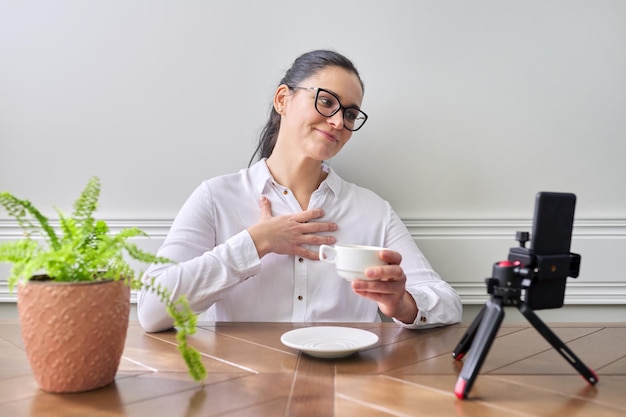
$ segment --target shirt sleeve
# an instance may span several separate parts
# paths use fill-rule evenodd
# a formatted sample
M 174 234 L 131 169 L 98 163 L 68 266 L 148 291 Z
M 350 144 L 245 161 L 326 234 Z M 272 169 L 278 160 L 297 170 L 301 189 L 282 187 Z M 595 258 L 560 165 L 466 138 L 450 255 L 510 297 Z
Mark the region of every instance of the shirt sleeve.
M 173 260 L 172 264 L 154 264 L 144 273 L 144 280 L 154 278 L 156 284 L 165 288 L 171 292 L 173 301 L 183 294 L 187 297 L 193 311 L 197 313 L 205 311 L 230 288 L 258 272 L 262 266 L 254 243 L 247 230 L 241 231 L 219 245 L 215 246 L 215 220 L 211 210 L 210 197 L 207 187 L 200 185 L 185 203 L 176 217 L 165 241 L 159 250 L 157 255 Z M 138 296 L 137 312 L 140 323 L 145 330 L 152 332 L 167 330 L 173 326 L 173 321 L 167 312 L 164 305 L 155 293 L 149 290 L 142 290 Z
M 396 323 L 407 328 L 425 328 L 436 327 L 460 322 L 462 317 L 462 306 L 460 298 L 454 289 L 436 273 L 417 245 L 404 224 L 394 211 L 389 206 L 390 214 L 389 225 L 386 238 L 386 246 L 401 253 L 403 258 L 401 265 L 407 277 L 406 288 L 414 299 L 418 308 L 418 315 L 413 323 L 405 323 L 393 318 Z

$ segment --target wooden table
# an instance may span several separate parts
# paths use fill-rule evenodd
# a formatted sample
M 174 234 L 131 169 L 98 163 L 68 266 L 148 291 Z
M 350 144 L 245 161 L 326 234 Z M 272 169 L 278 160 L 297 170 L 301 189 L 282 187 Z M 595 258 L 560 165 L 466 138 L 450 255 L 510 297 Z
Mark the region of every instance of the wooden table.
M 551 328 L 601 378 L 597 386 L 590 386 L 533 328 L 526 325 L 503 325 L 476 381 L 468 400 L 458 400 L 452 392 L 462 364 L 451 359 L 451 352 L 467 329 L 467 324 L 428 330 L 404 330 L 391 323 L 345 325 L 367 329 L 379 335 L 379 342 L 370 348 L 343 359 L 316 359 L 284 346 L 280 342 L 281 334 L 300 325 L 280 323 L 222 323 L 202 325 L 191 341 L 203 354 L 209 377 L 201 385 L 191 380 L 175 346 L 174 333 L 146 334 L 136 323 L 130 326 L 124 354 L 115 383 L 99 390 L 78 394 L 52 395 L 37 389 L 24 352 L 18 322 L 0 321 L 0 416 L 12 417 L 27 416 L 131 416 L 136 417 L 233 416 L 465 416 L 626 416 L 626 324 L 551 324 Z

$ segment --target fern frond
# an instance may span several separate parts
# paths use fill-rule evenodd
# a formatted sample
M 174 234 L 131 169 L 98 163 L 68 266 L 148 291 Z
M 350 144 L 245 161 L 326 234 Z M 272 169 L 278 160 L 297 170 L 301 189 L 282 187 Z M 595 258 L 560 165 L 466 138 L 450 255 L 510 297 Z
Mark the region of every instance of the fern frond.
M 78 199 L 74 203 L 74 210 L 72 217 L 82 222 L 86 219 L 92 218 L 95 211 L 97 209 L 101 186 L 98 177 L 92 177 L 88 182 Z
M 25 239 L 16 241 L 9 241 L 0 245 L 0 262 L 15 263 L 28 258 L 34 254 L 40 246 L 35 240 Z
M 160 257 L 148 252 L 144 251 L 137 246 L 133 243 L 128 242 L 124 242 L 124 247 L 130 256 L 135 259 L 147 264 L 154 263 L 165 264 L 169 263 L 173 263 L 171 260 L 164 257 Z
M 50 226 L 48 218 L 33 206 L 30 201 L 19 199 L 6 191 L 0 194 L 0 204 L 5 208 L 9 215 L 15 218 L 26 233 L 27 237 L 33 232 L 41 234 L 54 249 L 59 246 L 59 240 L 54 229 Z M 31 220 L 27 214 L 35 218 L 38 222 L 39 226 L 35 225 Z
M 76 222 L 73 218 L 67 218 L 60 210 L 56 210 L 59 216 L 59 225 L 62 233 L 61 236 L 64 241 L 77 235 L 78 229 Z
M 13 265 L 8 279 L 9 290 L 12 291 L 16 283 L 19 281 L 20 277 L 29 277 L 33 274 L 27 275 L 30 263 L 21 262 L 25 259 L 33 258 L 40 248 L 38 243 L 36 241 L 29 239 L 23 239 L 23 240 L 7 242 L 0 245 L 0 263 L 10 263 Z
M 187 366 L 190 376 L 197 382 L 204 380 L 206 376 L 207 372 L 205 367 L 201 360 L 201 355 L 196 349 L 188 344 L 188 337 L 196 332 L 197 320 L 197 316 L 193 311 L 186 297 L 182 295 L 177 299 L 173 301 L 171 292 L 158 283 L 155 278 L 149 278 L 139 284 L 143 289 L 155 293 L 166 306 L 168 313 L 173 319 L 176 330 L 177 347 L 183 358 Z

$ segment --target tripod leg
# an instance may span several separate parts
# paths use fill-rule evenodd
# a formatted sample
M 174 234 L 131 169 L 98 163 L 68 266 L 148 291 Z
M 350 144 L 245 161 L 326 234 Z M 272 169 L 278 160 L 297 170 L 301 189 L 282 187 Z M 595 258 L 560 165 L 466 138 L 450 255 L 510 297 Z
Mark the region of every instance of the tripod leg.
M 482 320 L 479 326 L 475 337 L 474 344 L 466 359 L 454 389 L 455 395 L 460 399 L 466 399 L 483 362 L 486 357 L 504 317 L 504 313 L 501 299 L 496 298 L 488 301 L 485 305 Z
M 480 324 L 486 308 L 486 305 L 483 306 L 474 320 L 464 335 L 459 342 L 459 343 L 452 353 L 452 357 L 457 361 L 462 359 L 470 348 L 471 346 L 477 330 Z
M 568 362 L 592 385 L 594 385 L 598 382 L 598 378 L 595 372 L 586 366 L 550 329 L 534 312 L 533 310 L 524 303 L 520 303 L 518 307 L 520 311 L 533 326 L 561 355 Z

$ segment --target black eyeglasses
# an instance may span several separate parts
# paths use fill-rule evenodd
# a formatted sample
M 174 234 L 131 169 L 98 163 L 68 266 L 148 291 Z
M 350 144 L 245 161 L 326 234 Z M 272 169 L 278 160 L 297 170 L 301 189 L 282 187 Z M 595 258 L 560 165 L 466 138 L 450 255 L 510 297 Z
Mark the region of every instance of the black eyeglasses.
M 343 110 L 343 114 L 344 128 L 351 131 L 356 131 L 360 129 L 366 121 L 368 117 L 365 113 L 358 108 L 353 106 L 346 107 L 342 105 L 337 97 L 332 93 L 322 88 L 314 87 L 288 86 L 291 89 L 298 89 L 308 91 L 315 91 L 316 93 L 314 105 L 318 113 L 326 117 L 331 117 L 341 110 Z

